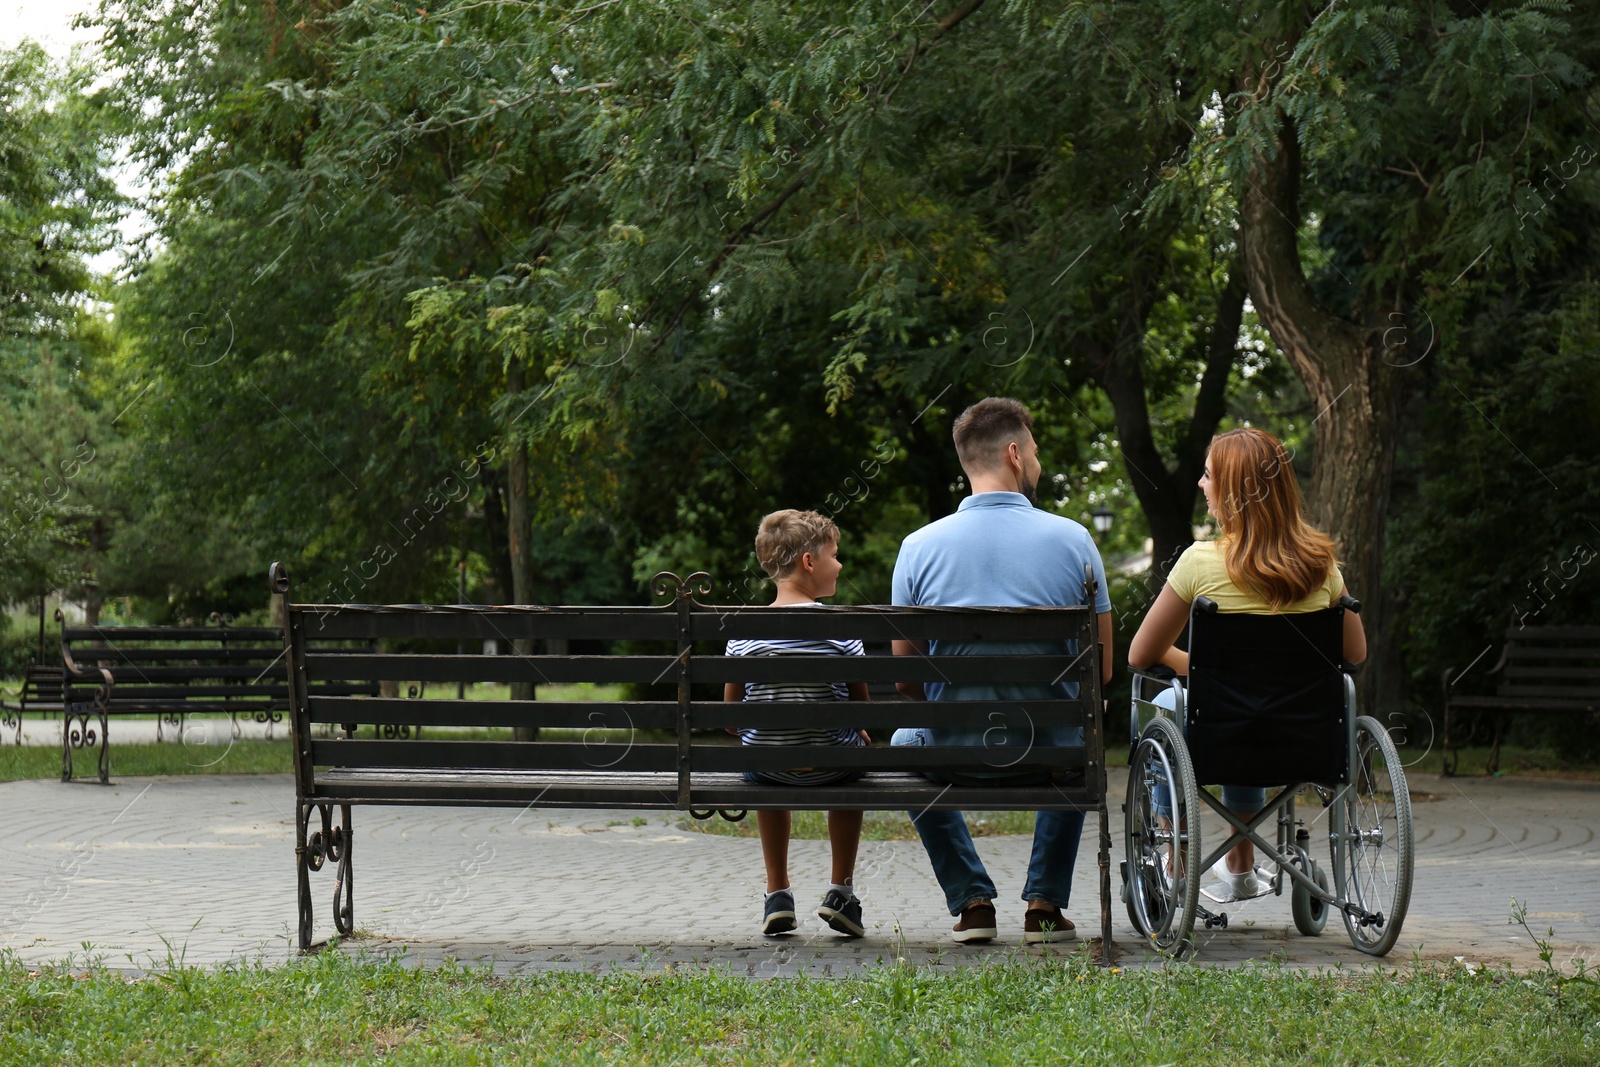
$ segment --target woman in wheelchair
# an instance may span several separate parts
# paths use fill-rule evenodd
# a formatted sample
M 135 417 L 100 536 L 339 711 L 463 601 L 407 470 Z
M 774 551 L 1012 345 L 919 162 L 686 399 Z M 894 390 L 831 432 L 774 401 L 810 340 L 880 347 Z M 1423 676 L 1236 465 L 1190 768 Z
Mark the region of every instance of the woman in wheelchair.
M 1199 485 L 1220 531 L 1216 539 L 1194 543 L 1182 554 L 1130 645 L 1129 662 L 1137 671 L 1163 665 L 1182 677 L 1188 674 L 1188 653 L 1173 646 L 1189 619 L 1191 606 L 1198 597 L 1208 597 L 1222 613 L 1283 614 L 1314 612 L 1336 606 L 1347 592 L 1330 538 L 1304 521 L 1301 496 L 1286 449 L 1274 436 L 1256 428 L 1230 430 L 1213 438 Z M 1253 897 L 1265 890 L 1266 874 L 1256 869 L 1254 847 L 1248 840 L 1238 843 L 1213 869 L 1232 898 Z M 1253 817 L 1266 802 L 1262 787 L 1223 785 L 1222 804 L 1241 818 Z M 1356 611 L 1343 612 L 1343 656 L 1348 663 L 1357 664 L 1366 658 L 1366 640 Z M 1174 706 L 1174 693 L 1165 689 L 1156 703 Z

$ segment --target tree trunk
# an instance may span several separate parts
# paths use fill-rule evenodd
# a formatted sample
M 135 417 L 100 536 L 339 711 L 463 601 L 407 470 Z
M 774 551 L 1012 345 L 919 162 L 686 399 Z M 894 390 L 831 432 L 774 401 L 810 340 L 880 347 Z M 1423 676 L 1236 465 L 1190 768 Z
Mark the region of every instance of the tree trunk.
M 1318 302 L 1303 272 L 1297 245 L 1300 162 L 1297 135 L 1291 120 L 1283 119 L 1274 158 L 1257 157 L 1241 198 L 1241 234 L 1251 301 L 1274 340 L 1298 374 L 1314 404 L 1316 440 L 1307 510 L 1310 521 L 1336 539 L 1350 593 L 1364 604 L 1363 626 L 1379 651 L 1386 647 L 1389 625 L 1382 588 L 1383 535 L 1392 473 L 1396 415 L 1406 379 L 1383 358 L 1383 328 L 1399 301 L 1381 309 L 1369 300 L 1363 313 L 1367 328 L 1328 311 Z M 1358 680 L 1363 709 L 1378 714 L 1376 672 L 1368 669 Z M 1373 655 L 1374 665 L 1389 657 Z
M 503 475 L 499 468 L 488 468 L 483 472 L 484 497 L 485 554 L 490 563 L 493 593 L 489 600 L 498 605 L 512 602 L 514 585 L 511 568 L 508 531 L 509 523 L 506 513 Z
M 512 602 L 519 605 L 534 604 L 533 571 L 531 548 L 531 523 L 529 505 L 529 452 L 526 440 L 513 426 L 508 426 L 510 452 L 507 468 L 507 536 L 512 578 Z M 524 373 L 520 362 L 514 360 L 508 370 L 507 382 L 508 394 L 518 397 L 524 389 Z M 531 682 L 512 682 L 511 700 L 535 700 L 535 685 Z M 518 637 L 512 644 L 517 656 L 530 656 L 534 650 L 533 640 Z M 538 727 L 514 727 L 514 740 L 537 741 Z M 513 402 L 509 410 L 520 410 L 519 405 Z
M 909 455 L 913 460 L 922 491 L 929 523 L 954 512 L 957 503 L 950 488 L 955 474 L 960 468 L 954 466 L 954 450 L 949 440 L 941 435 L 937 437 L 928 431 L 927 425 L 919 420 L 912 423 L 908 432 Z
M 1136 284 L 1109 355 L 1090 356 L 1094 376 L 1112 403 L 1121 452 L 1132 486 L 1152 534 L 1152 572 L 1163 581 L 1180 553 L 1193 542 L 1192 524 L 1200 476 L 1209 442 L 1226 410 L 1227 381 L 1235 357 L 1245 295 L 1242 268 L 1231 271 L 1229 281 L 1219 296 L 1206 348 L 1206 361 L 1189 426 L 1169 462 L 1157 445 L 1151 427 L 1146 387 L 1142 372 L 1142 348 L 1150 302 L 1138 298 Z

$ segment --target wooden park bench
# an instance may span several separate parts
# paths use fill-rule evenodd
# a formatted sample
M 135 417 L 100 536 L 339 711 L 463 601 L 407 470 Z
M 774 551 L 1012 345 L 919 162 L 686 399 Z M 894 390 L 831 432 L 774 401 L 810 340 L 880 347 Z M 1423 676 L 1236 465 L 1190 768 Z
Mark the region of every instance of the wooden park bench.
M 1463 740 L 1458 711 L 1486 711 L 1491 731 L 1491 744 L 1486 770 L 1491 775 L 1499 770 L 1500 749 L 1507 721 L 1515 712 L 1586 714 L 1600 713 L 1600 626 L 1565 626 L 1509 627 L 1500 660 L 1485 674 L 1498 680 L 1493 695 L 1470 695 L 1455 691 L 1455 668 L 1445 670 L 1442 680 L 1445 703 L 1442 749 L 1444 775 L 1454 774 Z
M 285 634 L 291 671 L 291 732 L 295 748 L 296 828 L 300 948 L 314 947 L 312 873 L 333 865 L 333 927 L 345 937 L 354 931 L 351 879 L 351 808 L 356 805 L 440 805 L 667 810 L 739 818 L 752 809 L 969 810 L 1072 810 L 1098 813 L 1102 963 L 1111 960 L 1109 838 L 1097 629 L 1091 608 L 715 607 L 697 601 L 712 589 L 707 575 L 657 575 L 653 591 L 671 602 L 657 607 L 372 606 L 293 604 L 285 570 L 274 564 L 273 589 L 285 598 Z M 1077 699 L 947 702 L 724 703 L 724 683 L 828 681 L 1045 684 L 1076 680 Z M 595 683 L 635 687 L 631 698 L 611 702 L 402 699 L 317 693 L 333 677 L 369 681 Z M 890 747 L 889 735 L 899 727 L 978 727 L 1032 737 L 1052 728 L 1083 727 L 1082 744 L 1069 747 Z M 725 728 L 791 725 L 799 715 L 811 726 L 865 728 L 874 736 L 872 746 L 746 747 L 729 737 Z M 391 650 L 409 643 L 435 649 L 486 639 L 612 641 L 612 654 L 497 656 Z M 724 642 L 736 638 L 853 638 L 867 644 L 867 656 L 786 655 L 728 658 Z M 887 644 L 892 640 L 1032 642 L 1032 653 L 890 657 Z M 740 771 L 852 768 L 869 772 L 853 783 L 812 786 L 746 784 Z M 996 772 L 1033 773 L 1039 784 L 936 785 L 917 771 Z M 369 740 L 352 737 L 354 723 L 429 726 L 429 740 Z M 383 642 L 384 652 L 359 655 L 321 653 L 309 644 L 314 637 Z M 512 740 L 509 726 L 579 731 L 577 739 Z M 343 723 L 345 736 L 322 739 L 316 729 Z
M 238 738 L 241 718 L 269 725 L 281 721 L 289 706 L 288 672 L 281 630 L 273 627 L 62 626 L 63 684 L 62 781 L 71 781 L 75 774 L 74 753 L 87 748 L 98 750 L 98 781 L 109 785 L 109 719 L 114 716 L 155 716 L 158 742 L 171 727 L 182 740 L 187 716 L 198 714 L 228 714 L 233 738 Z M 335 681 L 319 685 L 317 691 L 347 695 L 369 690 Z
M 16 744 L 22 744 L 22 714 L 27 713 L 61 713 L 63 709 L 63 668 L 60 662 L 32 662 L 26 667 L 23 687 L 15 703 L 0 702 L 0 727 L 8 729 L 14 728 Z

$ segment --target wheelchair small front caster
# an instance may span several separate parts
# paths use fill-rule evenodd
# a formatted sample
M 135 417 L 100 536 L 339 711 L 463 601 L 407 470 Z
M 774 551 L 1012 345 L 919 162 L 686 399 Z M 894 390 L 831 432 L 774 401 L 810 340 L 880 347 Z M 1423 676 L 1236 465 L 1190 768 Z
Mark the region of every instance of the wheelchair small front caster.
M 1227 913 L 1218 913 L 1216 914 L 1207 914 L 1204 920 L 1204 927 L 1207 929 L 1226 929 L 1228 926 L 1228 917 Z
M 1313 896 L 1300 882 L 1294 882 L 1291 894 L 1291 908 L 1293 920 L 1300 933 L 1306 936 L 1319 936 L 1323 931 L 1328 917 L 1329 907 L 1325 901 Z M 1314 861 L 1309 861 L 1303 854 L 1296 859 L 1297 866 L 1306 873 L 1323 892 L 1331 895 L 1331 883 L 1327 873 Z

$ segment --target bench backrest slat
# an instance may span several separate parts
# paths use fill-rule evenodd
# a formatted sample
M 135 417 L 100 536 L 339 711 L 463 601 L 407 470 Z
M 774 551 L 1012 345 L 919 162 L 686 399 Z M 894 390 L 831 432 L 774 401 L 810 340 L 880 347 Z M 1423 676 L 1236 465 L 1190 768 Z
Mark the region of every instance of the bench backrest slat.
M 610 748 L 597 760 L 596 747 L 578 742 L 539 742 L 527 743 L 462 740 L 370 740 L 342 739 L 310 739 L 310 756 L 317 765 L 372 766 L 396 768 L 521 769 L 595 771 L 675 771 L 677 757 L 676 746 L 665 744 L 635 744 Z
M 677 640 L 676 617 L 662 610 L 628 607 L 498 607 L 430 605 L 307 605 L 295 605 L 302 615 L 307 639 L 377 639 L 524 640 L 572 639 L 581 640 Z
M 1526 645 L 1557 641 L 1600 642 L 1600 626 L 1584 625 L 1550 625 L 1542 626 L 1509 627 L 1506 632 L 1506 642 Z
M 94 706 L 110 712 L 133 713 L 284 711 L 290 707 L 290 690 L 283 631 L 267 627 L 122 627 L 64 626 L 61 640 L 63 667 L 58 675 L 64 704 L 79 708 Z M 329 695 L 377 694 L 375 684 L 351 685 L 347 679 L 330 677 L 314 685 L 314 691 Z M 353 647 L 322 641 L 313 646 L 328 650 Z
M 854 638 L 869 642 L 941 640 L 959 642 L 1037 642 L 1050 636 L 1069 641 L 1080 632 L 1081 622 L 1077 614 L 1061 615 L 1062 609 L 1007 609 L 1004 613 L 973 615 L 967 609 L 854 607 L 782 608 L 741 606 L 737 608 L 699 612 L 692 617 L 691 634 L 695 640 L 716 641 L 765 638 L 780 634 L 786 638 L 823 639 Z
M 675 772 L 676 780 L 658 799 L 662 806 L 691 807 L 694 771 L 817 768 L 975 769 L 1090 773 L 1063 802 L 1104 795 L 1104 775 L 1096 617 L 1089 607 L 1032 609 L 836 607 L 787 610 L 699 604 L 681 586 L 672 603 L 657 607 L 545 607 L 308 605 L 284 603 L 299 796 L 318 797 L 318 767 L 389 774 L 388 767 L 448 776 L 449 768 L 599 774 L 646 771 Z M 728 683 L 813 683 L 868 682 L 880 695 L 894 693 L 894 683 L 947 682 L 1054 694 L 1054 699 L 919 703 L 896 699 L 863 703 L 721 703 L 706 690 Z M 619 702 L 414 699 L 320 695 L 316 686 L 338 679 L 348 682 L 502 682 L 623 684 L 646 688 Z M 463 655 L 406 649 L 408 640 L 436 649 L 446 641 L 481 637 L 633 642 L 627 654 Z M 821 729 L 869 728 L 875 733 L 873 746 L 742 747 L 723 727 L 793 726 L 797 721 Z M 861 639 L 870 646 L 866 656 L 794 654 L 729 658 L 724 642 L 737 638 Z M 994 743 L 971 748 L 889 747 L 887 731 L 896 725 L 959 729 Z M 429 740 L 316 738 L 312 725 L 426 726 Z M 452 735 L 452 728 L 499 728 L 530 726 L 584 731 L 573 737 L 523 742 Z M 892 657 L 885 646 L 893 639 L 962 643 L 979 654 Z M 369 652 L 319 651 L 312 638 L 382 642 Z M 1043 732 L 1078 728 L 1081 744 L 1046 745 Z M 436 795 L 421 779 L 408 796 Z
M 1558 626 L 1514 627 L 1507 630 L 1505 648 L 1495 693 L 1497 697 L 1509 700 L 1568 701 L 1575 708 L 1593 705 L 1600 697 L 1600 626 Z

